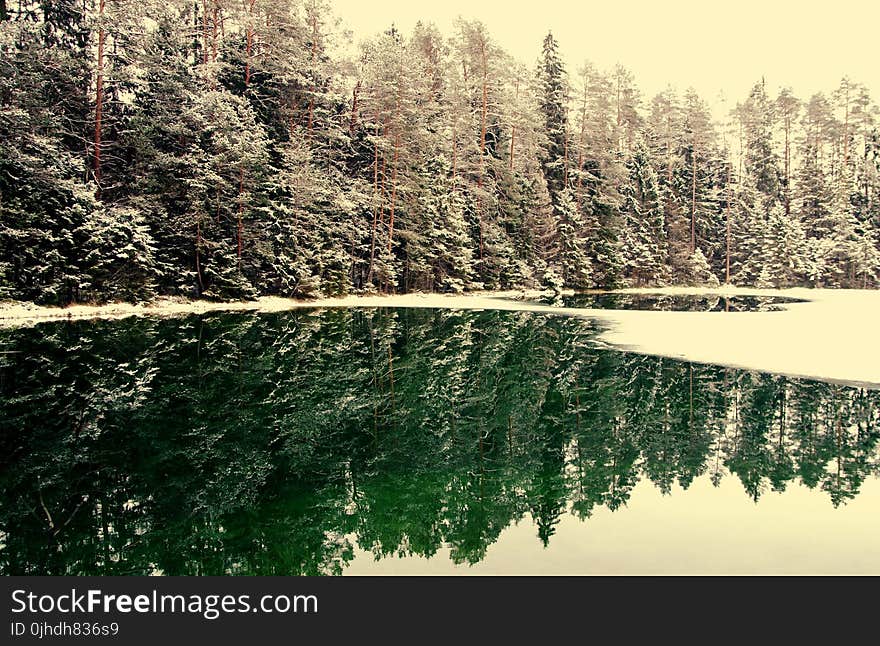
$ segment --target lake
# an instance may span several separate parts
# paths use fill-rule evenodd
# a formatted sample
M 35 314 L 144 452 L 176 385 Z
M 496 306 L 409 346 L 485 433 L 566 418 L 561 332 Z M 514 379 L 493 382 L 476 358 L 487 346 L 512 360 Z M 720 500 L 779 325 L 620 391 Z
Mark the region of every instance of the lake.
M 599 325 L 588 320 L 524 312 L 373 308 L 309 310 L 274 313 L 214 313 L 199 316 L 49 323 L 0 333 L 0 574 L 157 574 L 630 573 L 880 573 L 879 391 L 613 351 L 595 343 Z
M 786 303 L 801 303 L 806 301 L 788 297 L 741 295 L 715 295 L 627 293 L 596 292 L 598 293 L 579 293 L 545 297 L 535 302 L 571 308 L 670 311 L 714 312 L 769 311 L 779 311 Z

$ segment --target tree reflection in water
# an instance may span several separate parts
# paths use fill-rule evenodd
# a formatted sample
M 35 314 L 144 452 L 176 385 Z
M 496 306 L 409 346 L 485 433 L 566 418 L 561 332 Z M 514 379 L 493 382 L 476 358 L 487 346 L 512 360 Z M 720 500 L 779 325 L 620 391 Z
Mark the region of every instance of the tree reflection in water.
M 476 563 L 509 524 L 530 515 L 536 522 L 540 542 L 551 543 L 559 517 L 569 512 L 586 521 L 597 507 L 620 508 L 642 478 L 668 493 L 676 482 L 685 489 L 697 478 L 738 478 L 751 499 L 799 481 L 837 506 L 856 496 L 863 481 L 877 472 L 878 391 L 603 350 L 592 345 L 596 328 L 588 321 L 520 313 L 387 309 L 343 309 L 272 314 L 217 314 L 184 318 L 60 323 L 0 332 L 0 571 L 4 574 L 339 574 L 353 557 L 352 539 L 379 558 L 391 555 L 431 556 L 447 546 L 455 562 Z

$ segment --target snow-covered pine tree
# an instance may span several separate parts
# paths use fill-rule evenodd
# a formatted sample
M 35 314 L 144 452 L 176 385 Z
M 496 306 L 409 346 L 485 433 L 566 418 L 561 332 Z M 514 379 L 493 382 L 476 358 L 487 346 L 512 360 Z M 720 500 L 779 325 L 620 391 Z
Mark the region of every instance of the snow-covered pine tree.
M 772 206 L 766 219 L 763 223 L 763 235 L 760 247 L 756 256 L 758 260 L 755 267 L 757 274 L 754 285 L 758 287 L 778 288 L 803 285 L 809 273 L 808 255 L 806 238 L 798 218 L 785 215 L 783 202 Z
M 14 8 L 10 7 L 0 29 L 0 201 L 0 289 L 9 297 L 53 304 L 66 304 L 79 299 L 78 287 L 80 280 L 79 261 L 81 254 L 75 234 L 96 206 L 85 185 L 82 142 L 88 138 L 89 107 L 86 91 L 89 74 L 89 42 L 85 9 L 81 3 L 66 0 L 52 3 L 39 3 L 25 0 Z
M 619 149 L 624 131 L 618 123 L 618 104 L 612 80 L 587 61 L 579 72 L 577 130 L 574 193 L 581 214 L 587 251 L 592 265 L 592 285 L 611 288 L 621 285 L 624 262 L 621 244 L 625 224 L 621 211 L 621 186 L 625 184 L 628 174 L 624 161 L 624 153 Z
M 695 286 L 716 287 L 719 285 L 718 278 L 714 274 L 705 256 L 698 247 L 688 258 L 687 263 L 682 269 L 683 283 L 687 285 Z
M 411 223 L 412 227 L 401 233 L 402 241 L 406 256 L 406 286 L 412 290 L 461 292 L 470 285 L 474 275 L 473 256 L 461 195 L 450 190 L 451 178 L 451 164 L 440 155 L 426 163 L 423 171 L 417 206 L 412 215 L 419 218 Z
M 625 260 L 624 273 L 635 286 L 652 284 L 663 285 L 668 281 L 666 258 L 666 246 L 663 209 L 661 204 L 658 181 L 644 141 L 639 140 L 634 144 L 633 155 L 628 159 L 629 179 L 622 189 L 623 200 L 622 209 L 626 222 L 623 244 L 623 251 Z
M 569 95 L 567 75 L 558 51 L 558 45 L 552 33 L 548 33 L 543 42 L 543 49 L 537 73 L 539 92 L 538 100 L 543 121 L 545 141 L 543 146 L 542 168 L 550 199 L 556 229 L 555 253 L 548 257 L 549 265 L 558 272 L 567 287 L 581 288 L 588 287 L 591 279 L 590 265 L 584 238 L 585 227 L 582 221 L 575 195 L 571 188 L 573 175 L 570 168 L 569 149 L 568 99 Z
M 776 106 L 767 94 L 764 79 L 754 85 L 747 100 L 740 106 L 744 127 L 745 150 L 744 155 L 744 172 L 752 178 L 756 189 L 762 196 L 762 206 L 766 214 L 783 196 L 783 177 L 778 166 L 778 157 L 773 140 L 776 118 Z
M 156 295 L 156 269 L 154 261 L 155 251 L 154 243 L 140 209 L 129 207 L 114 207 L 100 206 L 90 212 L 82 227 L 75 233 L 83 252 L 80 262 L 81 280 L 79 287 L 80 300 L 89 301 L 115 301 L 134 302 L 147 301 Z

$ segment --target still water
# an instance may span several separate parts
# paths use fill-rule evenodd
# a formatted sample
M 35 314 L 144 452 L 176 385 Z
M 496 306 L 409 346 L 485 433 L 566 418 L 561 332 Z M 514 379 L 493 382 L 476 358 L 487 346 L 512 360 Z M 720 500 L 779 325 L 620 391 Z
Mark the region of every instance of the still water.
M 225 313 L 179 318 L 51 323 L 0 332 L 0 574 L 148 574 L 543 573 L 880 572 L 880 482 L 878 475 L 880 392 L 613 351 L 595 346 L 596 324 L 586 320 L 519 312 L 386 309 L 328 309 L 265 314 Z
M 578 293 L 540 299 L 538 302 L 573 308 L 637 310 L 714 312 L 773 311 L 780 311 L 786 303 L 805 302 L 799 299 L 771 296 L 750 296 L 738 295 L 734 296 L 714 295 L 681 295 L 638 293 Z

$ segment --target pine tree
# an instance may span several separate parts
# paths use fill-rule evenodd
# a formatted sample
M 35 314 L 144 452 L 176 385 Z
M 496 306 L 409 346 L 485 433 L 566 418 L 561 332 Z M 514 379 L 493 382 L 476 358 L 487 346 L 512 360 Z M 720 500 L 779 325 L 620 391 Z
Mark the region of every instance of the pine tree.
M 629 180 L 623 189 L 624 202 L 622 208 L 626 218 L 626 226 L 623 246 L 625 257 L 625 273 L 636 285 L 653 284 L 665 284 L 668 279 L 667 273 L 663 209 L 660 200 L 660 191 L 656 174 L 650 161 L 648 151 L 643 141 L 635 143 L 633 154 L 627 165 L 629 169 Z
M 145 65 L 136 92 L 130 129 L 120 144 L 130 150 L 131 166 L 130 205 L 141 213 L 155 246 L 154 262 L 158 290 L 165 294 L 201 294 L 207 288 L 201 267 L 210 262 L 205 243 L 205 235 L 216 216 L 214 208 L 208 206 L 215 198 L 199 133 L 206 126 L 196 110 L 198 96 L 206 79 L 201 78 L 189 58 L 188 46 L 180 16 L 170 11 L 158 17 L 157 27 L 144 42 L 139 58 Z
M 407 280 L 409 289 L 423 289 L 427 291 L 447 291 L 460 292 L 470 285 L 474 275 L 473 256 L 461 195 L 450 190 L 450 179 L 451 165 L 442 155 L 426 163 L 424 171 L 417 212 L 424 219 L 403 235 L 407 261 Z
M 731 275 L 734 283 L 740 285 L 755 285 L 760 275 L 763 245 L 767 230 L 767 222 L 761 200 L 761 195 L 755 186 L 752 175 L 746 175 L 738 185 L 732 204 L 731 243 Z
M 565 286 L 577 288 L 589 287 L 592 277 L 591 265 L 585 235 L 585 224 L 581 215 L 576 193 L 572 189 L 569 149 L 568 116 L 567 112 L 568 92 L 566 73 L 558 52 L 558 46 L 552 34 L 548 33 L 543 42 L 542 57 L 537 76 L 540 84 L 539 105 L 543 118 L 545 139 L 542 158 L 542 169 L 550 198 L 555 225 L 556 241 L 554 252 L 548 256 L 550 267 L 558 272 Z
M 578 115 L 578 129 L 575 195 L 581 214 L 588 252 L 592 266 L 592 285 L 610 288 L 620 286 L 624 264 L 621 245 L 625 223 L 621 210 L 622 199 L 621 188 L 626 183 L 628 174 L 619 145 L 617 118 L 617 104 L 614 98 L 612 81 L 606 75 L 599 72 L 587 62 L 580 72 L 580 109 Z
M 763 202 L 765 213 L 782 198 L 782 178 L 778 166 L 777 156 L 773 144 L 773 134 L 776 118 L 774 102 L 768 97 L 763 80 L 754 86 L 747 100 L 741 107 L 744 121 L 745 135 L 745 172 L 752 177 L 756 188 L 763 196 Z
M 767 217 L 759 250 L 756 255 L 757 261 L 755 287 L 779 288 L 799 285 L 804 283 L 809 272 L 806 237 L 798 219 L 785 215 L 784 205 L 778 204 L 773 207 Z
M 685 285 L 716 287 L 720 284 L 713 272 L 706 258 L 700 249 L 696 249 L 688 258 L 687 263 L 682 270 L 683 281 Z
M 83 251 L 81 266 L 82 277 L 79 287 L 80 298 L 84 300 L 137 302 L 150 300 L 156 293 L 155 246 L 140 209 L 118 207 L 114 208 L 102 207 L 92 211 L 84 224 L 76 233 Z
M 81 148 L 89 109 L 82 82 L 88 77 L 87 34 L 82 6 L 72 2 L 42 4 L 22 2 L 16 21 L 3 23 L 0 32 L 0 107 L 0 259 L 0 289 L 15 298 L 54 304 L 66 304 L 79 299 L 80 270 L 79 259 L 81 255 L 76 234 L 96 205 L 82 188 L 83 162 Z M 39 23 L 30 21 L 40 15 Z

